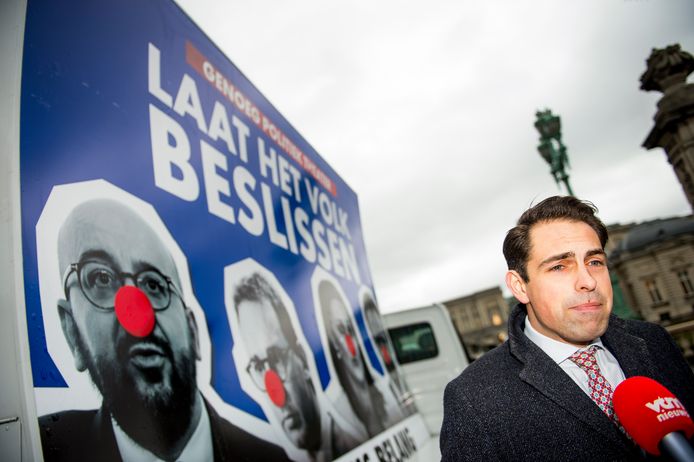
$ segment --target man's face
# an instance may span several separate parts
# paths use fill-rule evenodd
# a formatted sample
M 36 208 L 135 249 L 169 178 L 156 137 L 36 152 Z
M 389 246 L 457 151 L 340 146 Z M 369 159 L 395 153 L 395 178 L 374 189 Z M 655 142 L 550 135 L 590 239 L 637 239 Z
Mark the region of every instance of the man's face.
M 286 398 L 283 406 L 276 406 L 268 395 L 269 407 L 289 439 L 296 447 L 309 450 L 317 450 L 321 443 L 320 416 L 316 394 L 310 381 L 307 369 L 295 350 L 290 348 L 281 328 L 279 319 L 269 301 L 244 300 L 238 306 L 238 313 L 241 338 L 249 357 L 255 364 L 271 358 L 281 357 L 285 358 L 283 384 Z M 270 360 L 269 367 L 273 367 Z M 275 368 L 282 369 L 281 365 Z
M 337 298 L 331 298 L 328 303 L 327 316 L 326 322 L 329 340 L 337 351 L 339 364 L 334 366 L 343 368 L 351 381 L 360 386 L 365 385 L 366 380 L 361 351 L 354 326 L 342 301 Z
M 70 311 L 64 315 L 72 327 L 72 346 L 77 368 L 81 370 L 88 369 L 92 379 L 104 398 L 105 403 L 121 426 L 127 431 L 137 427 L 138 413 L 143 409 L 179 422 L 184 428 L 188 424 L 195 393 L 195 361 L 197 351 L 192 330 L 194 326 L 180 298 L 172 294 L 170 305 L 164 310 L 155 312 L 155 326 L 151 334 L 143 338 L 131 336 L 121 326 L 114 312 L 97 309 L 85 296 L 80 287 L 77 276 L 74 271 L 66 281 L 70 302 L 59 302 Z M 101 209 L 93 205 L 79 211 L 61 232 L 59 247 L 61 267 L 74 263 L 90 260 L 112 268 L 116 272 L 137 273 L 146 269 L 155 269 L 179 282 L 172 259 L 153 231 L 140 219 L 127 209 L 118 207 Z M 128 278 L 125 283 L 132 284 L 132 280 Z
M 367 304 L 364 309 L 365 317 L 374 341 L 381 357 L 387 369 L 391 372 L 394 368 L 393 359 L 392 361 L 393 353 L 379 314 L 375 305 Z
M 385 333 L 385 329 L 381 321 L 380 316 L 374 305 L 368 305 L 364 310 L 366 320 L 372 335 L 377 336 Z
M 513 270 L 507 274 L 507 283 L 519 300 L 527 305 L 529 319 L 533 327 L 541 333 L 558 341 L 579 346 L 587 344 L 605 332 L 612 306 L 612 289 L 604 252 L 597 234 L 590 226 L 582 222 L 557 220 L 533 225 L 530 231 L 530 252 L 527 264 L 528 282 L 523 281 Z

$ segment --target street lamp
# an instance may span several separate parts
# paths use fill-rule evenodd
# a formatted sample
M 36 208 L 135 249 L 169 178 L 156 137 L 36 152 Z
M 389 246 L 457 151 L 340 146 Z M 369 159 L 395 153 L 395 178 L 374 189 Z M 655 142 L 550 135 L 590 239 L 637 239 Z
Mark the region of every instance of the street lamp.
M 536 120 L 534 125 L 540 134 L 540 143 L 537 148 L 540 154 L 543 158 L 550 166 L 552 174 L 557 184 L 563 182 L 569 195 L 574 195 L 569 183 L 569 176 L 566 172 L 566 168 L 570 167 L 566 148 L 561 140 L 561 124 L 560 117 L 552 114 L 551 110 L 547 109 L 544 111 L 536 111 Z

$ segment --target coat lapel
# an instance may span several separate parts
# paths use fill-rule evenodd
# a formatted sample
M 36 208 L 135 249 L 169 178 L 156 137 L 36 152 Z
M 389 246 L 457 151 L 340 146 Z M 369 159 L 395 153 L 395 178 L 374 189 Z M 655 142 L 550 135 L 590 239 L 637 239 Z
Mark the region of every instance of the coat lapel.
M 524 310 L 520 310 L 516 317 L 509 322 L 510 332 L 509 338 L 511 354 L 524 364 L 519 374 L 519 378 L 560 407 L 570 413 L 578 420 L 595 430 L 597 436 L 610 441 L 618 445 L 626 447 L 626 442 L 624 437 L 618 429 L 610 420 L 567 374 L 543 351 L 528 339 L 523 332 L 525 316 Z
M 114 434 L 109 411 L 103 405 L 94 416 L 92 423 L 92 438 L 85 436 L 85 445 L 92 446 L 88 453 L 92 454 L 101 461 L 106 462 L 122 462 L 116 439 Z
M 644 340 L 629 334 L 622 328 L 623 322 L 621 319 L 611 316 L 610 323 L 607 332 L 600 338 L 608 349 L 617 359 L 626 378 L 641 375 L 652 377 L 657 377 L 657 368 L 655 363 L 654 363 Z

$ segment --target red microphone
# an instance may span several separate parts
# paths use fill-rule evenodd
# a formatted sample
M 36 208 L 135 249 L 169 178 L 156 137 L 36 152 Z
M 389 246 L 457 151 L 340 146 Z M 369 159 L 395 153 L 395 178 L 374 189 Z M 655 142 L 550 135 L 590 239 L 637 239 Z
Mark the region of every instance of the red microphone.
M 614 410 L 624 428 L 637 444 L 649 453 L 658 456 L 663 451 L 677 461 L 694 461 L 694 451 L 687 440 L 694 434 L 694 423 L 687 411 L 679 400 L 666 388 L 655 380 L 640 376 L 635 376 L 625 380 L 614 390 L 613 401 Z

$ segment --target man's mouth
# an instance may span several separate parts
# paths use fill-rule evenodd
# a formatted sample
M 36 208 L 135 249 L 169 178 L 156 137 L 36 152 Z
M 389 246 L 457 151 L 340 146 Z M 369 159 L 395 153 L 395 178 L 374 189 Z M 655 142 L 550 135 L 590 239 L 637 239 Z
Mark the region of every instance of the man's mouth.
M 128 352 L 131 364 L 140 369 L 161 368 L 168 359 L 164 350 L 159 346 L 151 342 L 144 341 L 146 342 L 139 342 L 131 346 Z
M 570 308 L 571 309 L 578 312 L 583 312 L 588 313 L 597 311 L 601 310 L 603 306 L 602 302 L 596 301 L 591 301 L 593 302 L 588 302 L 575 305 Z
M 282 426 L 289 430 L 293 430 L 299 427 L 300 423 L 300 419 L 298 413 L 295 411 L 290 411 L 282 420 Z

